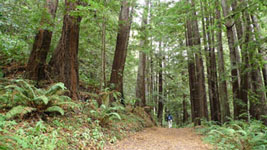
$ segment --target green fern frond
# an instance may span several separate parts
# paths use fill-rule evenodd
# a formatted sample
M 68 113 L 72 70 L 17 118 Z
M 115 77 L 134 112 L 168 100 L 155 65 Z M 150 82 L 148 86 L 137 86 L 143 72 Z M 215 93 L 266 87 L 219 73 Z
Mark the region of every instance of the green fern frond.
M 52 106 L 48 108 L 44 111 L 47 112 L 58 112 L 62 115 L 64 115 L 64 111 L 61 107 L 57 106 Z
M 59 95 L 51 95 L 53 96 L 49 96 L 50 101 L 51 101 L 55 104 L 57 104 L 61 102 L 71 101 L 71 98 L 67 96 Z
M 40 101 L 46 105 L 47 105 L 49 101 L 48 97 L 47 97 L 43 95 L 41 96 L 39 96 L 33 99 L 33 100 L 35 103 L 39 101 Z
M 27 93 L 30 95 L 27 97 L 34 98 L 36 97 L 36 95 L 34 91 L 34 86 L 31 85 L 24 80 L 22 79 L 15 80 L 16 84 L 17 83 L 28 91 Z
M 26 91 L 22 88 L 16 85 L 9 85 L 4 88 L 6 89 L 12 89 L 18 92 L 19 95 L 24 99 L 30 101 L 31 99 L 26 95 L 28 95 Z
M 110 113 L 107 115 L 111 117 L 109 117 L 112 121 L 112 119 L 116 119 L 121 120 L 121 116 L 117 113 L 113 112 L 111 113 Z
M 58 102 L 55 104 L 61 106 L 65 105 L 72 108 L 79 107 L 79 105 L 73 102 Z
M 57 83 L 51 86 L 45 94 L 46 96 L 50 96 L 57 93 L 58 92 L 66 89 L 64 85 L 65 84 L 60 82 L 58 83 Z
M 36 111 L 36 108 L 35 108 L 24 106 L 19 105 L 19 106 L 14 107 L 5 115 L 6 119 L 10 119 L 19 115 L 21 116 L 25 116 L 24 115 L 33 111 Z
M 101 110 L 105 110 L 107 108 L 106 105 L 102 104 L 100 107 Z

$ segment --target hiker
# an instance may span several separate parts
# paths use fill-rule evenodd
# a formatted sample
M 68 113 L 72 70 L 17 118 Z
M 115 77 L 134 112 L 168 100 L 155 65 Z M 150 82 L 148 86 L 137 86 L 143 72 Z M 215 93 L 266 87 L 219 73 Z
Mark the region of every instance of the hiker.
M 168 123 L 168 127 L 171 128 L 172 126 L 172 119 L 173 119 L 171 115 L 172 114 L 168 114 L 167 119 Z

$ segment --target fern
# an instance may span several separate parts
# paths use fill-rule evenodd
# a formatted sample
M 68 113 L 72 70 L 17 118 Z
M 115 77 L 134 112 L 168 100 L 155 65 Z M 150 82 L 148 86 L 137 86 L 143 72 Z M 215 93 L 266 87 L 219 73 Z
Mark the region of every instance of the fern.
M 15 80 L 16 84 L 17 82 L 18 84 L 19 85 L 25 89 L 25 90 L 29 92 L 27 92 L 28 96 L 28 97 L 32 98 L 36 97 L 36 95 L 34 91 L 34 89 L 35 89 L 37 88 L 33 88 L 35 87 L 31 85 L 25 81 L 21 79 Z
M 115 111 L 118 111 L 122 109 L 122 107 L 118 106 L 110 107 L 103 104 L 99 107 L 96 107 L 95 110 L 91 110 L 90 113 L 93 117 L 100 121 L 100 124 L 104 126 L 104 125 L 108 124 L 109 121 L 114 120 L 121 120 L 121 118 L 120 114 Z M 98 106 L 96 102 L 94 101 L 90 102 L 93 103 L 94 106 Z
M 13 108 L 5 115 L 6 119 L 10 119 L 14 117 L 19 115 L 22 116 L 33 111 L 36 111 L 36 108 L 35 108 L 24 106 L 18 105 L 20 106 L 17 106 Z
M 53 85 L 52 85 L 47 89 L 48 90 L 35 88 L 35 87 L 24 80 L 20 79 L 16 80 L 12 80 L 10 85 L 5 86 L 3 95 L 0 95 L 0 103 L 4 103 L 4 107 L 6 105 L 13 107 L 6 115 L 6 119 L 10 119 L 16 116 L 20 115 L 22 116 L 28 113 L 35 112 L 41 113 L 46 112 L 57 112 L 61 114 L 62 115 L 64 115 L 64 110 L 60 107 L 67 106 L 68 106 L 72 108 L 79 106 L 78 105 L 71 101 L 71 98 L 62 94 L 66 91 L 66 89 L 63 83 L 57 83 Z
M 62 91 L 66 89 L 64 85 L 64 83 L 57 83 L 53 85 L 49 88 L 49 90 L 45 92 L 46 97 L 47 96 L 50 96 L 55 94 L 60 91 Z
M 57 112 L 61 114 L 62 115 L 64 115 L 64 111 L 61 107 L 57 106 L 52 106 L 48 108 L 44 111 L 47 112 Z
M 267 141 L 267 127 L 263 125 L 260 121 L 253 121 L 249 123 L 248 123 L 241 121 L 230 121 L 229 123 L 225 123 L 223 126 L 215 125 L 215 124 L 207 126 L 203 129 L 199 130 L 203 133 L 209 135 L 204 140 L 208 141 L 213 144 L 216 145 L 216 149 L 242 149 L 246 150 L 250 149 L 255 150 L 262 149 L 266 149 Z
M 47 105 L 49 101 L 49 98 L 43 95 L 39 96 L 33 99 L 34 102 L 36 103 L 40 102 L 44 104 L 45 105 Z

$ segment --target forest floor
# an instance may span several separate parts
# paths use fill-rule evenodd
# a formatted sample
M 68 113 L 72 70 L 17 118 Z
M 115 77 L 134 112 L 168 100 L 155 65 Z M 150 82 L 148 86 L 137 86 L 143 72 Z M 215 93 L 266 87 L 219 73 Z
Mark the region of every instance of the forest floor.
M 154 127 L 152 128 L 148 128 L 143 131 L 139 132 L 136 133 L 120 141 L 113 145 L 109 145 L 103 149 L 106 150 L 208 150 L 213 148 L 210 145 L 203 143 L 201 139 L 201 135 L 196 134 L 193 128 L 178 128 L 180 129 L 174 128 L 164 128 Z

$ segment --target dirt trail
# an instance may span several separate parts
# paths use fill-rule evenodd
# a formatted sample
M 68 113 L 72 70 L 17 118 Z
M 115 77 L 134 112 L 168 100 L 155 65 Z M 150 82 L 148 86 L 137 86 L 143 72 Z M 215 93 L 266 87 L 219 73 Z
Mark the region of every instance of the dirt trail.
M 104 148 L 104 150 L 208 150 L 212 148 L 207 144 L 204 144 L 201 139 L 201 136 L 197 135 L 193 130 L 192 128 L 181 128 L 177 129 L 173 128 L 170 129 L 166 128 L 161 128 L 153 127 L 155 128 L 150 128 L 143 131 L 135 134 L 126 138 L 121 141 L 117 142 L 115 145 L 111 145 Z

